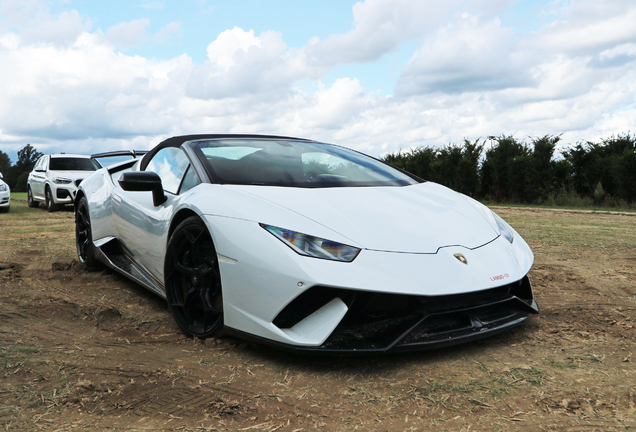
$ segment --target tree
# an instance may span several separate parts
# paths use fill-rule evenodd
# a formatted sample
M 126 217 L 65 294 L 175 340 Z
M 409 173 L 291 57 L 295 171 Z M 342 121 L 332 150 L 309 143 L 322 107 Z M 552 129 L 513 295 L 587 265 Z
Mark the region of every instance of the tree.
M 532 139 L 533 150 L 531 154 L 529 170 L 524 196 L 524 202 L 540 202 L 545 201 L 549 193 L 562 187 L 564 179 L 557 179 L 557 162 L 553 160 L 554 153 L 556 145 L 561 139 L 560 135 L 556 136 L 547 135 Z
M 7 182 L 13 191 L 22 192 L 26 191 L 26 177 L 33 168 L 38 159 L 43 155 L 42 153 L 37 151 L 34 147 L 28 144 L 18 151 L 18 160 L 15 165 L 10 168 Z
M 433 174 L 432 166 L 436 158 L 437 151 L 435 149 L 422 147 L 418 147 L 407 151 L 400 151 L 386 155 L 382 160 L 387 163 L 404 170 L 425 180 L 429 180 L 436 181 Z
M 636 138 L 628 134 L 620 134 L 603 140 L 599 143 L 588 142 L 583 144 L 579 143 L 574 147 L 563 152 L 564 157 L 572 166 L 571 180 L 575 190 L 578 194 L 589 197 L 593 196 L 598 184 L 601 183 L 606 196 L 631 201 L 636 200 Z
M 33 167 L 37 161 L 43 154 L 35 149 L 31 144 L 27 144 L 25 147 L 18 151 L 18 160 L 15 167 L 19 167 L 21 172 L 26 171 L 32 171 Z
M 486 197 L 501 202 L 518 202 L 524 199 L 524 192 L 527 188 L 527 181 L 531 155 L 529 148 L 523 143 L 517 141 L 512 135 L 508 136 L 503 135 L 497 138 L 497 143 L 491 148 L 486 151 L 485 159 L 481 166 L 482 194 Z
M 0 171 L 3 175 L 7 175 L 11 166 L 11 162 L 9 156 L 5 153 L 2 151 L 0 151 Z

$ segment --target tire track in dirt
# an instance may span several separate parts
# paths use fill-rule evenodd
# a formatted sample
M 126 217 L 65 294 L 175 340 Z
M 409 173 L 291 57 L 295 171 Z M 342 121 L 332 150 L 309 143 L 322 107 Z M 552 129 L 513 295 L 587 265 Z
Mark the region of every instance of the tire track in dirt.
M 532 244 L 537 258 L 531 277 L 542 313 L 515 330 L 476 343 L 428 353 L 370 358 L 311 358 L 286 355 L 229 338 L 197 341 L 184 337 L 171 318 L 164 301 L 109 271 L 89 271 L 74 262 L 72 217 L 69 213 L 56 223 L 62 230 L 50 236 L 22 234 L 0 244 L 0 428 L 12 430 L 253 430 L 257 431 L 330 430 L 505 430 L 621 430 L 636 426 L 636 345 L 634 323 L 636 315 L 636 252 L 623 249 L 569 249 L 555 243 Z M 578 225 L 594 231 L 597 215 L 576 214 Z M 530 223 L 559 213 L 533 211 Z M 632 217 L 620 220 L 623 235 L 628 224 Z M 621 215 L 603 215 L 599 223 Z M 42 217 L 58 217 L 42 212 Z

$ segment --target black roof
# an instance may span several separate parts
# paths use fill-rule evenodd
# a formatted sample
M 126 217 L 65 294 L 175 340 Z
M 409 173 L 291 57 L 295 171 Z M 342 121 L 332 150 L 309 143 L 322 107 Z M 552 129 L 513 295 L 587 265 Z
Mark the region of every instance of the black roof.
M 165 140 L 160 143 L 148 152 L 143 158 L 140 165 L 140 170 L 145 170 L 149 162 L 156 153 L 160 150 L 167 147 L 180 147 L 184 142 L 196 140 L 207 139 L 239 138 L 250 139 L 288 139 L 306 141 L 306 139 L 282 136 L 270 135 L 244 134 L 196 134 L 192 135 L 185 135 L 172 137 Z

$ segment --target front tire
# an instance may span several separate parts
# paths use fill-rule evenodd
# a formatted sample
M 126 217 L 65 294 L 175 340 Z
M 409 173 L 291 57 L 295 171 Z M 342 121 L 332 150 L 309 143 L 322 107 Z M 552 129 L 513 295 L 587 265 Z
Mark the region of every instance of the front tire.
M 223 303 L 221 281 L 216 251 L 211 237 L 204 223 L 199 217 L 194 216 L 185 220 L 177 227 L 169 240 L 165 268 L 165 279 L 166 295 L 170 311 L 180 328 L 188 335 L 202 339 L 209 337 L 218 332 L 223 327 Z
M 34 200 L 32 191 L 30 185 L 28 188 L 27 203 L 29 208 L 35 208 L 39 206 L 39 204 L 38 202 Z
M 96 259 L 94 247 L 92 240 L 92 232 L 90 219 L 90 215 L 88 209 L 88 204 L 86 198 L 82 197 L 79 201 L 75 215 L 76 231 L 76 247 L 79 261 L 90 267 L 95 267 L 99 265 L 99 261 Z
M 46 207 L 49 212 L 53 212 L 58 210 L 58 206 L 54 203 L 51 189 L 47 186 L 45 191 Z

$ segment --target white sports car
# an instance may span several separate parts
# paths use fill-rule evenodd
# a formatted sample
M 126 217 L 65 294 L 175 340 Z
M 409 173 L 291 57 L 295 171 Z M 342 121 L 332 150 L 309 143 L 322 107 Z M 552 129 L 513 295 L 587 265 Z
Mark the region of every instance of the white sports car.
M 482 204 L 440 185 L 427 182 L 360 153 L 342 147 L 296 138 L 248 135 L 194 135 L 169 138 L 142 157 L 101 169 L 81 182 L 75 202 L 77 251 L 80 260 L 89 266 L 104 263 L 165 298 L 177 323 L 186 334 L 204 339 L 221 330 L 240 337 L 293 350 L 343 353 L 413 350 L 450 345 L 491 335 L 523 322 L 529 314 L 538 312 L 528 274 L 535 257 L 525 241 L 504 221 Z
M 9 212 L 10 208 L 10 189 L 8 185 L 3 181 L 3 176 L 0 172 L 0 212 Z

